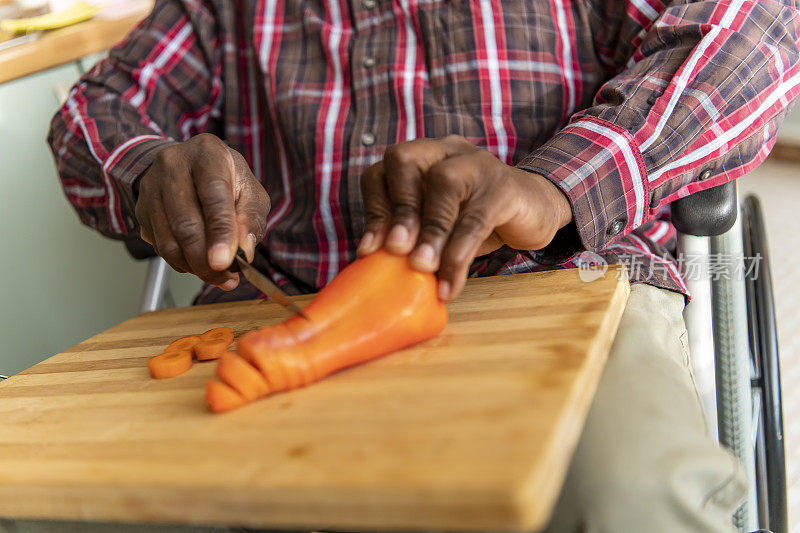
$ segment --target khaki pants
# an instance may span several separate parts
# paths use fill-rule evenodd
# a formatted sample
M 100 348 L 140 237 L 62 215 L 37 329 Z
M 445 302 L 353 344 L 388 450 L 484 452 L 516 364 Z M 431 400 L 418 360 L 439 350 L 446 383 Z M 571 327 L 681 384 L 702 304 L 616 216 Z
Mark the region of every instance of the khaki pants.
M 746 496 L 747 482 L 744 470 L 731 453 L 717 446 L 709 434 L 690 366 L 686 331 L 682 316 L 685 301 L 681 295 L 649 286 L 634 285 L 607 363 L 552 520 L 546 531 L 550 533 L 579 532 L 584 533 L 605 532 L 624 533 L 733 532 L 730 517 Z
M 731 454 L 717 446 L 709 435 L 690 369 L 682 311 L 684 304 L 682 295 L 640 284 L 633 287 L 621 324 L 552 520 L 546 531 L 550 533 L 629 533 L 733 532 L 730 517 L 746 495 L 747 485 L 743 469 Z M 0 521 L 0 533 L 216 533 L 230 530 L 208 528 L 103 525 L 96 524 Z

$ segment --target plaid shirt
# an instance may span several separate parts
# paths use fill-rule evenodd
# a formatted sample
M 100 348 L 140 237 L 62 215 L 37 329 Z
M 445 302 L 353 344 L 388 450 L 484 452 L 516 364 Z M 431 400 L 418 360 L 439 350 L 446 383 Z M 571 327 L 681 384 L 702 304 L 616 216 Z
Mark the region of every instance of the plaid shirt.
M 595 252 L 611 263 L 627 262 L 632 280 L 687 293 L 671 251 L 676 233 L 667 219 L 670 201 L 739 177 L 764 160 L 774 143 L 776 130 L 800 84 L 798 10 L 794 0 L 671 1 L 651 0 L 158 0 L 151 15 L 76 84 L 52 124 L 50 140 L 66 194 L 85 223 L 111 237 L 125 239 L 138 237 L 132 186 L 160 148 L 202 132 L 215 133 L 245 157 L 273 200 L 266 236 L 257 249 L 256 265 L 291 293 L 316 291 L 352 260 L 364 226 L 358 176 L 392 144 L 416 138 L 460 134 L 512 165 L 542 174 L 560 187 L 570 200 L 575 219 L 545 251 L 517 251 L 505 247 L 474 262 L 471 275 L 524 272 L 580 264 L 580 251 Z M 199 302 L 255 296 L 253 287 L 245 284 L 230 295 L 206 286 Z

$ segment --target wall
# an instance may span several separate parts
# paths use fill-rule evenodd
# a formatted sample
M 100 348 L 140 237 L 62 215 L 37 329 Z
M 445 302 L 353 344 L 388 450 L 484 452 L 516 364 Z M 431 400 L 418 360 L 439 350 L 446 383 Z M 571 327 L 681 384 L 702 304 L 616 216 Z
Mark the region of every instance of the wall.
M 779 129 L 779 138 L 788 142 L 791 142 L 796 145 L 796 144 L 800 143 L 800 105 L 795 104 L 794 108 L 790 112 Z
M 137 311 L 146 265 L 130 259 L 121 243 L 103 237 L 82 225 L 61 191 L 51 156 L 45 141 L 50 118 L 59 106 L 54 90 L 58 84 L 69 87 L 79 75 L 75 65 L 68 65 L 0 85 L 0 259 L 0 374 L 13 374 L 135 315 Z M 200 286 L 196 277 L 172 272 L 170 286 L 178 305 L 187 305 Z

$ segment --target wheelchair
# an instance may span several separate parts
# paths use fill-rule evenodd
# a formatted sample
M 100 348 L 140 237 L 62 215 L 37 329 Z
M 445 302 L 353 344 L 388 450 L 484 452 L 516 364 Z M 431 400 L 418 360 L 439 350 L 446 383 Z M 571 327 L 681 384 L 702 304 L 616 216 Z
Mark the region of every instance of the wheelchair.
M 747 196 L 739 209 L 737 186 L 735 181 L 686 196 L 672 203 L 672 221 L 678 231 L 679 258 L 693 255 L 704 259 L 707 276 L 684 276 L 693 298 L 684 312 L 696 381 L 712 434 L 738 457 L 748 472 L 751 484 L 748 498 L 733 516 L 734 525 L 741 531 L 788 533 L 787 488 L 779 360 L 773 292 L 766 235 L 760 203 L 754 195 Z

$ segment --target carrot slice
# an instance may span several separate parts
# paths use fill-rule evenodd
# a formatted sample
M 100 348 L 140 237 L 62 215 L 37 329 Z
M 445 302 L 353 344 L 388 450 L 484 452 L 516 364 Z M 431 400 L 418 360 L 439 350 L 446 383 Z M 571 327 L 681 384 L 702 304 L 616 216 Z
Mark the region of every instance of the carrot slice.
M 206 386 L 206 403 L 213 412 L 219 413 L 233 409 L 247 403 L 246 399 L 234 389 L 223 383 L 209 379 Z
M 265 395 L 269 394 L 270 390 L 269 386 L 263 376 L 251 365 L 246 361 L 234 353 L 227 352 L 222 355 L 217 365 L 216 373 L 219 378 L 238 392 L 248 401 L 252 401 Z
M 165 348 L 163 352 L 177 351 L 190 350 L 200 341 L 200 337 L 193 335 L 191 336 L 182 337 L 174 341 Z
M 227 352 L 227 350 L 231 343 L 227 339 L 222 340 L 200 341 L 194 347 L 194 354 L 198 361 L 205 361 L 218 359 Z
M 192 352 L 188 350 L 175 351 L 165 352 L 149 359 L 148 363 L 148 367 L 151 377 L 155 379 L 163 379 L 177 376 L 189 370 L 192 366 Z
M 227 327 L 219 327 L 208 331 L 200 335 L 198 343 L 194 345 L 194 353 L 198 361 L 203 361 L 217 359 L 222 356 L 233 341 L 234 336 L 231 328 Z
M 254 357 L 258 354 L 264 354 L 269 353 L 270 349 L 269 339 L 271 334 L 271 327 L 265 327 L 250 331 L 241 336 L 237 344 L 237 352 L 240 356 L 251 364 L 255 364 Z
M 272 392 L 282 392 L 290 389 L 290 378 L 285 370 L 284 366 L 281 362 L 280 358 L 269 355 L 262 355 L 256 352 L 254 355 L 255 359 L 251 363 L 260 371 L 267 381 Z
M 229 327 L 218 327 L 207 331 L 200 335 L 200 340 L 203 341 L 224 340 L 228 340 L 229 344 L 233 342 L 234 337 L 233 330 Z

